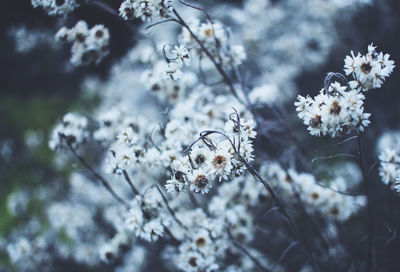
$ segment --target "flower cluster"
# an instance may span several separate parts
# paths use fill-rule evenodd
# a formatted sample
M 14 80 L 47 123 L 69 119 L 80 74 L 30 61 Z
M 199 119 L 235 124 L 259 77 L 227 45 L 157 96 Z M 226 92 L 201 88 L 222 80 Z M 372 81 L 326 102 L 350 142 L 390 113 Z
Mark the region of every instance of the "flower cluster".
M 368 119 L 370 115 L 369 113 L 364 113 L 364 109 L 363 107 L 365 96 L 354 89 L 347 91 L 348 87 L 342 86 L 337 82 L 330 84 L 327 93 L 323 88 L 318 95 L 313 98 L 309 97 L 298 96 L 298 101 L 294 103 L 298 112 L 298 116 L 302 119 L 304 124 L 308 126 L 307 128 L 311 135 L 320 136 L 328 136 L 333 137 L 347 134 L 355 130 L 358 131 L 362 131 L 368 126 L 370 122 Z
M 69 146 L 66 145 L 70 145 L 73 149 L 77 149 L 80 145 L 84 144 L 89 135 L 87 128 L 88 122 L 87 118 L 73 113 L 68 113 L 62 118 L 62 122 L 56 126 L 53 130 L 49 143 L 49 147 L 54 150 L 59 150 Z
M 86 0 L 31 0 L 32 6 L 36 8 L 39 7 L 43 8 L 49 15 L 63 15 L 71 12 L 78 6 L 84 2 Z
M 394 68 L 394 61 L 389 60 L 390 54 L 384 54 L 381 52 L 376 52 L 376 47 L 371 44 L 368 47 L 368 53 L 365 55 L 361 55 L 359 52 L 356 56 L 352 50 L 351 52 L 351 56 L 346 56 L 345 61 L 344 70 L 347 76 L 348 75 L 352 74 L 353 80 L 348 83 L 352 89 L 359 89 L 362 91 L 367 91 L 371 89 L 380 88 L 385 80 L 392 72 Z
M 165 260 L 171 260 L 174 266 L 170 269 L 178 268 L 181 271 L 251 271 L 255 268 L 254 263 L 249 260 L 247 256 L 240 257 L 236 263 L 224 262 L 233 255 L 240 256 L 240 250 L 234 247 L 232 239 L 241 243 L 249 243 L 253 241 L 255 236 L 254 218 L 249 211 L 255 207 L 267 196 L 261 185 L 250 180 L 250 176 L 246 175 L 234 178 L 228 183 L 224 183 L 219 187 L 217 192 L 207 204 L 208 215 L 201 208 L 191 209 L 185 209 L 181 206 L 176 215 L 186 228 L 184 232 L 175 225 L 172 225 L 171 232 L 183 241 L 178 248 L 168 247 L 163 251 L 163 256 Z M 271 263 L 269 259 L 264 257 L 260 258 L 260 262 L 267 268 Z M 255 256 L 261 256 L 259 252 L 252 248 L 248 250 Z M 283 271 L 281 267 L 277 264 L 276 271 Z
M 132 62 L 148 65 L 148 68 L 143 71 L 141 71 L 140 80 L 144 87 L 159 98 L 163 102 L 175 103 L 185 97 L 185 93 L 187 89 L 193 87 L 197 82 L 197 76 L 190 70 L 191 56 L 189 49 L 188 49 L 182 45 L 176 45 L 172 46 L 164 43 L 163 48 L 155 48 L 151 44 L 143 43 L 140 45 L 142 53 L 140 55 L 136 55 L 137 51 L 132 52 L 130 57 Z M 184 65 L 187 69 L 183 72 Z
M 165 215 L 165 211 L 163 209 L 161 196 L 159 192 L 156 188 L 152 187 L 146 191 L 143 197 L 138 195 L 134 199 L 131 203 L 128 211 L 125 216 L 126 217 L 125 221 L 127 225 L 128 229 L 134 232 L 136 236 L 148 241 L 156 241 L 160 237 L 164 236 L 164 226 L 170 224 L 170 219 Z
M 398 192 L 400 192 L 400 135 L 398 131 L 393 131 L 391 132 L 387 132 L 380 137 L 378 143 L 378 147 L 379 157 L 380 163 L 379 174 L 383 183 Z
M 254 129 L 255 123 L 251 120 L 247 120 L 240 124 L 230 119 L 225 125 L 225 130 L 222 137 L 218 132 L 217 136 L 201 136 L 202 143 L 197 145 L 190 149 L 188 155 L 173 162 L 173 169 L 174 173 L 171 179 L 167 181 L 166 187 L 168 192 L 177 194 L 186 190 L 201 194 L 208 193 L 213 184 L 214 179 L 218 179 L 219 181 L 232 179 L 232 177 L 241 175 L 246 167 L 244 162 L 249 162 L 253 160 L 253 149 L 252 140 L 256 135 Z
M 45 265 L 50 259 L 50 254 L 44 252 L 43 253 L 44 241 L 40 239 L 29 239 L 29 237 L 20 236 L 12 243 L 8 244 L 6 248 L 7 252 L 10 257 L 11 261 L 20 267 L 24 271 L 30 271 L 34 270 L 36 266 Z M 43 252 L 42 254 L 37 254 L 37 252 Z
M 284 199 L 293 199 L 297 194 L 304 203 L 309 212 L 313 213 L 317 213 L 331 220 L 340 221 L 344 221 L 356 213 L 366 204 L 366 197 L 361 195 L 356 197 L 345 193 L 349 187 L 346 180 L 342 177 L 337 177 L 330 181 L 328 185 L 323 186 L 324 183 L 320 183 L 312 174 L 304 173 L 299 173 L 292 169 L 286 171 L 277 163 L 272 162 L 264 164 L 260 172 L 267 178 L 280 194 L 284 195 Z
M 400 191 L 400 155 L 398 151 L 391 149 L 384 149 L 379 156 L 380 163 L 379 174 L 381 177 L 383 183 L 392 187 L 398 191 Z
M 328 135 L 332 137 L 348 134 L 353 131 L 363 131 L 365 127 L 370 124 L 369 118 L 370 114 L 365 112 L 363 106 L 365 97 L 361 92 L 373 88 L 377 88 L 381 86 L 385 77 L 389 76 L 394 67 L 394 62 L 389 59 L 389 55 L 381 53 L 377 54 L 374 47 L 371 44 L 368 48 L 369 53 L 365 56 L 357 55 L 352 58 L 347 56 L 345 60 L 345 71 L 347 75 L 351 74 L 355 80 L 349 82 L 348 86 L 341 86 L 339 82 L 332 83 L 328 86 L 325 86 L 316 97 L 312 98 L 308 96 L 304 97 L 300 95 L 296 98 L 299 100 L 294 103 L 299 117 L 307 127 L 311 135 L 320 136 L 324 136 Z M 337 76 L 345 80 L 343 76 L 339 74 L 329 73 L 326 79 L 327 84 L 333 76 Z
M 106 165 L 105 172 L 107 173 L 122 174 L 122 172 L 130 167 L 132 167 L 142 159 L 144 154 L 142 149 L 137 143 L 137 133 L 135 133 L 132 127 L 128 127 L 118 134 L 115 142 L 110 148 L 108 159 L 108 163 Z
M 217 59 L 224 65 L 230 66 L 242 64 L 246 59 L 246 53 L 242 45 L 231 45 L 230 43 L 228 31 L 221 23 L 216 21 L 212 22 L 206 22 L 202 23 L 196 19 L 189 23 L 190 31 L 186 28 L 182 28 L 182 33 L 180 37 L 181 42 L 188 48 L 194 48 L 199 56 L 204 54 L 204 53 L 197 43 L 195 36 L 200 41 L 205 48 Z
M 335 44 L 335 23 L 340 11 L 352 12 L 351 5 L 365 3 L 371 0 L 334 1 L 314 0 L 311 6 L 298 1 L 244 0 L 241 6 L 205 1 L 213 7 L 206 13 L 180 0 L 180 10 L 173 10 L 172 0 L 120 0 L 119 14 L 126 20 L 138 19 L 155 23 L 145 29 L 152 29 L 151 41 L 137 41 L 132 49 L 113 66 L 106 81 L 93 78 L 87 79 L 82 88 L 86 96 L 100 98 L 99 106 L 91 113 L 90 126 L 87 118 L 68 113 L 55 129 L 49 144 L 54 149 L 71 148 L 81 167 L 86 167 L 86 171 L 76 171 L 67 177 L 69 182 L 56 182 L 53 186 L 43 185 L 10 194 L 7 200 L 10 213 L 18 219 L 31 217 L 30 222 L 11 231 L 5 242 L 0 239 L 0 251 L 4 247 L 18 270 L 32 271 L 45 266 L 52 271 L 65 259 L 84 269 L 110 269 L 116 272 L 153 270 L 160 271 L 227 272 L 250 271 L 306 271 L 315 257 L 318 272 L 333 264 L 332 271 L 347 271 L 352 251 L 342 240 L 341 224 L 350 218 L 363 221 L 363 217 L 354 218 L 366 203 L 366 196 L 351 193 L 361 181 L 361 171 L 352 164 L 311 167 L 315 175 L 296 171 L 297 167 L 309 166 L 299 154 L 293 152 L 293 144 L 287 141 L 278 119 L 268 113 L 293 98 L 298 75 L 305 69 L 323 63 Z M 295 104 L 300 117 L 312 135 L 328 135 L 332 137 L 362 130 L 369 125 L 369 114 L 364 112 L 364 91 L 371 86 L 378 87 L 395 67 L 387 54 L 376 53 L 371 45 L 367 56 L 353 55 L 345 59 L 345 72 L 355 80 L 347 84 L 343 76 L 336 75 L 340 83 L 328 79 L 323 89 L 316 97 L 300 96 Z M 109 33 L 102 25 L 90 28 L 82 21 L 71 29 L 63 28 L 57 33 L 57 39 L 72 42 L 72 62 L 78 65 L 100 61 L 108 43 Z M 397 164 L 387 163 L 399 160 L 398 147 L 391 147 L 382 157 L 381 176 L 397 188 Z M 30 215 L 30 207 L 39 205 L 45 216 Z M 199 14 L 207 20 L 187 20 Z M 351 224 L 361 234 L 362 223 Z M 294 222 L 284 229 L 282 219 Z M 89 140 L 84 150 L 74 151 Z M 56 162 L 70 163 L 64 156 Z M 248 93 L 249 106 L 245 98 L 241 93 Z M 321 224 L 312 228 L 315 219 Z M 57 4 L 77 2 L 64 0 Z M 229 29 L 219 22 L 229 23 Z M 46 1 L 32 0 L 38 4 Z
M 149 21 L 154 19 L 158 17 L 164 18 L 168 18 L 170 15 L 172 7 L 172 0 L 126 0 L 122 2 L 122 3 L 119 9 L 120 15 L 126 20 L 131 20 L 135 18 L 139 18 L 144 21 Z
M 108 29 L 101 25 L 96 25 L 89 29 L 87 23 L 83 21 L 79 21 L 74 27 L 70 29 L 63 27 L 58 31 L 56 35 L 56 39 L 60 41 L 73 43 L 71 50 L 71 63 L 77 66 L 82 65 L 86 65 L 94 63 L 97 64 L 106 56 L 108 55 L 108 47 L 110 35 Z

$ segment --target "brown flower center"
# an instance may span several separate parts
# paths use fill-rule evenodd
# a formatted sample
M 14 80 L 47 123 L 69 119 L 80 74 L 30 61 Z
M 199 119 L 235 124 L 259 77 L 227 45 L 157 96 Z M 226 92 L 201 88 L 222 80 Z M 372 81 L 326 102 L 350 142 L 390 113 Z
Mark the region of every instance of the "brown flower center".
M 314 193 L 311 194 L 312 199 L 317 200 L 319 198 L 319 194 L 314 192 Z
M 197 265 L 197 259 L 195 257 L 191 257 L 189 260 L 189 264 L 194 267 L 198 266 Z
M 204 31 L 204 32 L 207 37 L 212 37 L 213 35 L 213 30 L 210 28 L 209 28 Z
M 336 207 L 335 207 L 331 209 L 330 212 L 332 215 L 337 216 L 339 213 L 339 209 Z
M 319 115 L 315 115 L 315 117 L 310 119 L 309 123 L 312 128 L 316 128 L 317 127 L 322 123 L 321 118 L 321 116 Z
M 206 242 L 207 241 L 203 238 L 201 237 L 199 238 L 195 241 L 195 242 L 197 246 L 201 247 L 205 246 Z
M 330 109 L 330 114 L 334 114 L 337 115 L 339 114 L 341 110 L 341 106 L 339 105 L 338 101 L 334 101 L 331 106 Z
M 368 63 L 364 63 L 361 65 L 361 69 L 365 74 L 369 74 L 372 68 L 372 66 Z
M 227 160 L 224 156 L 220 155 L 217 155 L 213 160 L 213 166 L 217 168 L 224 168 L 226 166 L 226 162 Z
M 205 188 L 208 185 L 209 181 L 205 175 L 198 175 L 194 181 L 195 186 L 201 189 Z

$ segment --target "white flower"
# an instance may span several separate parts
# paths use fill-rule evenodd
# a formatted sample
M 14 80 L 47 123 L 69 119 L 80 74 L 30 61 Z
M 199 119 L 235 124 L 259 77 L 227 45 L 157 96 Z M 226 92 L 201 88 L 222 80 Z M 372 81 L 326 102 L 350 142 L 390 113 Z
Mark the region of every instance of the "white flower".
M 176 59 L 176 61 L 180 62 L 182 64 L 189 65 L 190 63 L 190 55 L 188 50 L 182 45 L 178 45 L 180 46 L 174 46 L 174 48 L 172 51 Z
M 345 61 L 344 70 L 347 75 L 352 75 L 355 81 L 351 83 L 353 87 L 361 88 L 364 92 L 370 89 L 380 88 L 382 84 L 386 77 L 390 75 L 394 68 L 394 61 L 390 60 L 388 54 L 383 55 L 383 52 L 377 53 L 375 50 L 376 46 L 375 48 L 372 44 L 368 46 L 368 53 L 365 55 L 361 55 L 359 52 L 356 56 L 352 51 L 350 56 L 346 56 Z
M 209 149 L 205 147 L 196 146 L 192 148 L 192 149 L 190 152 L 191 159 L 195 166 L 196 167 L 203 167 L 208 163 L 210 159 L 211 153 Z
M 172 5 L 172 0 L 126 0 L 122 2 L 122 3 L 119 9 L 120 15 L 126 20 L 131 20 L 135 18 L 139 18 L 144 21 L 150 21 L 156 18 L 157 16 L 163 18 L 167 18 L 170 16 Z
M 49 148 L 56 150 L 61 150 L 68 147 L 69 144 L 73 149 L 77 149 L 85 142 L 89 135 L 87 128 L 88 122 L 87 118 L 73 113 L 67 113 L 63 118 L 61 124 L 57 125 L 52 132 L 52 136 L 49 142 Z
M 381 177 L 384 184 L 392 186 L 396 181 L 399 176 L 400 178 L 400 156 L 399 156 L 397 151 L 393 149 L 388 148 L 383 150 L 379 156 L 380 164 L 379 173 Z
M 363 104 L 365 97 L 355 89 L 345 91 L 349 88 L 339 85 L 338 81 L 330 85 L 328 89 L 329 95 L 324 92 L 324 90 L 321 90 L 320 94 L 313 98 L 298 96 L 298 101 L 295 102 L 296 110 L 299 111 L 299 118 L 303 119 L 303 123 L 308 126 L 308 129 L 311 135 L 320 136 L 330 135 L 328 136 L 333 137 L 347 134 L 354 130 L 363 131 L 366 126 L 370 123 L 368 119 L 370 114 L 364 112 Z
M 164 79 L 178 80 L 183 74 L 181 70 L 180 71 L 181 66 L 182 65 L 176 62 L 171 62 L 169 63 L 164 65 L 164 70 L 162 71 L 161 72 L 160 76 Z
M 249 99 L 252 104 L 261 103 L 267 104 L 269 105 L 273 104 L 279 100 L 281 94 L 279 92 L 278 87 L 273 84 L 265 84 L 258 87 L 255 87 L 249 94 Z
M 140 226 L 143 222 L 143 214 L 141 210 L 136 208 L 133 208 L 129 210 L 127 215 L 126 218 L 126 222 L 130 228 L 134 229 L 138 226 Z
M 122 132 L 117 135 L 117 141 L 118 143 L 122 143 L 129 144 L 129 145 L 133 144 L 137 141 L 137 137 L 132 128 L 130 127 L 126 128 L 125 128 Z
M 73 0 L 31 0 L 32 6 L 36 8 L 37 7 L 41 7 L 50 15 L 61 15 L 69 13 L 73 11 L 78 5 L 77 1 Z
M 192 172 L 188 174 L 189 189 L 194 192 L 203 194 L 208 193 L 212 186 L 212 181 L 213 183 L 212 177 L 207 172 L 202 169 L 196 169 Z
M 105 244 L 100 248 L 99 252 L 100 258 L 103 262 L 108 263 L 112 263 L 110 262 L 114 261 L 118 254 L 118 248 L 113 245 L 108 243 L 109 244 Z
M 243 63 L 243 61 L 245 61 L 247 57 L 246 54 L 244 47 L 241 45 L 234 45 L 231 50 L 233 61 L 233 62 L 235 65 L 239 65 Z
M 228 179 L 228 178 L 231 173 L 233 167 L 232 162 L 232 155 L 225 147 L 224 149 L 222 145 L 220 146 L 219 146 L 217 150 L 211 153 L 210 159 L 208 165 L 210 172 L 214 175 L 219 176 L 219 180 L 221 181 L 223 179 Z
M 144 239 L 148 241 L 157 241 L 159 237 L 162 237 L 164 233 L 164 228 L 159 220 L 152 220 L 144 225 L 143 230 L 143 231 L 140 236 Z
M 108 29 L 101 25 L 97 25 L 90 29 L 89 29 L 87 24 L 83 21 L 79 21 L 73 28 L 69 29 L 64 27 L 59 30 L 56 35 L 56 39 L 62 41 L 67 41 L 73 43 L 71 49 L 71 63 L 77 66 L 81 65 L 98 64 L 104 57 L 108 55 L 108 47 L 110 36 Z

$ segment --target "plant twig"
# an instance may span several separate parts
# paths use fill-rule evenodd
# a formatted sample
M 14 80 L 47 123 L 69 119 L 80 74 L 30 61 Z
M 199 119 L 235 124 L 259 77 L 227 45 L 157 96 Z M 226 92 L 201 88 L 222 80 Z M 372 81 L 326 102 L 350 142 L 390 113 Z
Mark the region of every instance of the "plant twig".
M 68 140 L 66 136 L 60 133 L 60 137 L 65 140 L 69 148 L 72 153 L 78 160 L 82 164 L 100 181 L 107 191 L 109 191 L 111 194 L 115 199 L 126 207 L 129 208 L 129 207 L 128 203 L 119 196 L 117 194 L 112 188 L 108 182 L 108 181 L 97 172 L 93 169 L 93 168 L 83 157 L 79 155 Z
M 141 194 L 139 192 L 132 182 L 127 172 L 125 171 L 127 170 L 123 170 L 123 174 L 125 178 L 125 179 L 131 188 L 134 193 L 134 194 L 139 195 Z

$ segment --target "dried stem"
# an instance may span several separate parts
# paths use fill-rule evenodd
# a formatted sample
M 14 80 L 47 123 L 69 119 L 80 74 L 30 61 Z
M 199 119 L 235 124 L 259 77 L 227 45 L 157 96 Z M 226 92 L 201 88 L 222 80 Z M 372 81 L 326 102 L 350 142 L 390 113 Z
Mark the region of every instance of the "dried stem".
M 131 188 L 134 194 L 136 195 L 140 195 L 139 191 L 137 189 L 132 182 L 127 172 L 125 171 L 127 170 L 123 170 L 123 174 L 125 178 L 125 179 Z
M 109 191 L 114 198 L 123 205 L 128 208 L 129 207 L 128 203 L 118 196 L 116 192 L 113 190 L 108 181 L 97 172 L 94 169 L 83 157 L 79 155 L 68 140 L 66 136 L 60 133 L 60 137 L 65 140 L 69 148 L 72 153 L 80 162 L 82 164 L 100 181 L 107 191 Z
M 219 73 L 220 73 L 228 87 L 230 91 L 241 103 L 246 104 L 239 97 L 235 88 L 233 85 L 232 81 L 221 65 L 221 63 L 217 63 L 217 62 L 210 52 L 204 45 L 197 36 L 191 29 L 189 26 L 183 19 L 176 10 L 177 9 L 173 9 L 173 12 L 180 24 L 186 29 L 187 29 L 201 49 L 212 62 L 216 68 Z
M 256 266 L 260 268 L 263 271 L 268 272 L 272 270 L 270 270 L 262 265 L 257 258 L 250 253 L 243 245 L 234 239 L 234 237 L 233 237 L 229 227 L 228 227 L 227 231 L 230 239 L 237 248 L 239 249 L 253 261 Z

